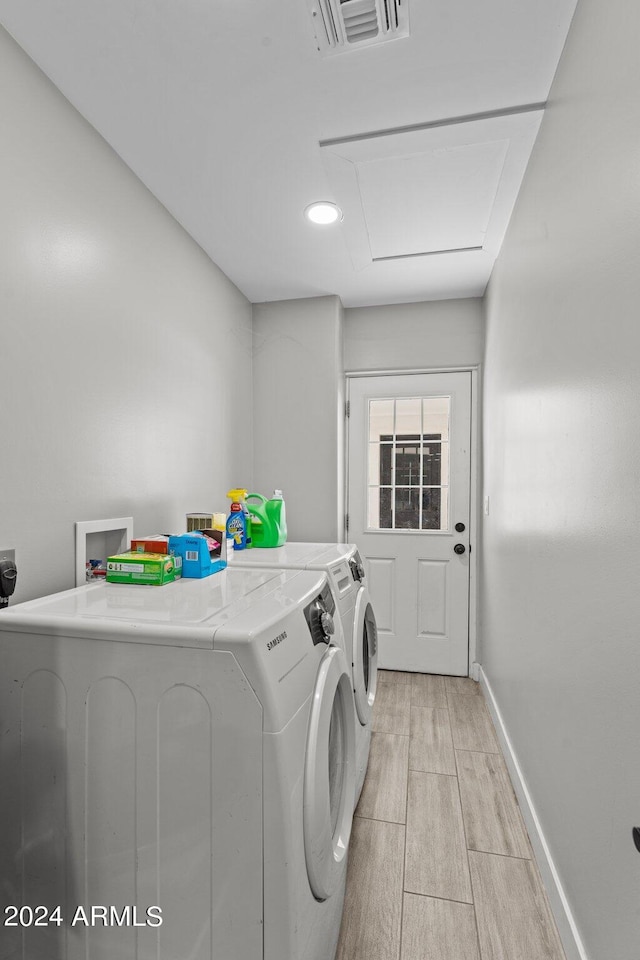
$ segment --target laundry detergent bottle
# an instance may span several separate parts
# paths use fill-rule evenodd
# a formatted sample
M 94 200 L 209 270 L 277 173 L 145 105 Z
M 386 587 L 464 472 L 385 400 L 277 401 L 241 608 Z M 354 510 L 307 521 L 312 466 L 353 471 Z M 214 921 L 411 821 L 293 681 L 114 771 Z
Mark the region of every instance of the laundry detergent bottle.
M 229 515 L 226 522 L 226 538 L 232 540 L 234 550 L 241 550 L 251 546 L 251 528 L 249 515 L 245 502 L 247 490 L 238 488 L 229 491 L 227 495 L 232 501 Z
M 286 542 L 287 536 L 285 506 L 281 490 L 276 490 L 270 500 L 258 493 L 251 493 L 246 496 L 247 507 L 252 517 L 252 524 L 253 546 L 269 548 L 282 546 Z
M 285 544 L 287 539 L 286 510 L 282 490 L 276 489 L 271 499 L 267 504 L 267 512 L 273 519 L 279 530 L 277 546 L 281 546 Z

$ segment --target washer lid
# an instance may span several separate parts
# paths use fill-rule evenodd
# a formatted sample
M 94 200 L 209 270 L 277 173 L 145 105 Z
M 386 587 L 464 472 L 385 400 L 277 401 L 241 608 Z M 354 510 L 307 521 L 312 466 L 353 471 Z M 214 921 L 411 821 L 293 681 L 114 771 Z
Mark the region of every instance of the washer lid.
M 288 542 L 279 548 L 254 548 L 238 551 L 230 550 L 228 554 L 228 561 L 231 566 L 258 567 L 302 568 L 323 569 L 332 562 L 352 558 L 357 552 L 356 544 L 308 542 Z
M 227 569 L 202 579 L 183 579 L 161 586 L 97 583 L 19 604 L 2 613 L 0 630 L 73 636 L 101 639 L 112 639 L 180 646 L 212 646 L 214 632 L 221 625 L 237 619 L 259 602 L 284 592 L 287 596 L 281 603 L 292 604 L 298 593 L 313 589 L 318 577 L 292 570 Z M 300 585 L 300 591 L 293 589 L 288 597 L 293 581 Z
M 346 660 L 341 649 L 333 646 L 322 659 L 313 696 L 306 751 L 303 808 L 305 856 L 309 881 L 314 897 L 319 900 L 326 900 L 339 885 L 350 837 L 355 795 L 355 726 L 351 684 Z
M 331 548 L 333 544 L 327 543 L 288 542 L 282 546 L 275 548 L 252 548 L 248 550 L 236 551 L 232 549 L 228 552 L 228 561 L 230 566 L 293 568 L 302 569 L 317 556 Z
M 363 725 L 370 723 L 373 704 L 375 699 L 377 683 L 377 667 L 378 651 L 377 626 L 367 587 L 360 587 L 356 601 L 353 626 L 353 678 L 355 705 L 359 721 Z

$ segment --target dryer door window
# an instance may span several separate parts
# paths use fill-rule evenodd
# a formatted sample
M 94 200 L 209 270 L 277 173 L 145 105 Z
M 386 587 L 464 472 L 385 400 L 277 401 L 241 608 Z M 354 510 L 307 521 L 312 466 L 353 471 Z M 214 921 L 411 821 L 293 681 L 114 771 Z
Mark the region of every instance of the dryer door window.
M 334 700 L 329 730 L 328 768 L 330 816 L 331 822 L 331 836 L 335 837 L 339 822 L 341 801 L 344 791 L 345 744 L 346 734 L 343 718 L 342 699 L 337 695 Z
M 371 659 L 370 652 L 370 647 L 371 643 L 368 622 L 365 618 L 365 620 L 362 631 L 362 650 L 363 672 L 363 677 L 364 689 L 368 692 L 369 688 Z
M 377 683 L 377 629 L 375 617 L 367 589 L 363 587 L 358 594 L 354 613 L 353 654 L 354 674 L 353 678 L 356 709 L 359 721 L 363 726 L 370 723 L 372 709 L 375 698 Z
M 339 647 L 330 647 L 321 662 L 311 708 L 305 765 L 304 796 L 304 832 L 306 865 L 310 886 L 315 899 L 326 900 L 335 890 L 341 876 L 350 836 L 355 794 L 355 723 L 350 676 L 344 652 Z

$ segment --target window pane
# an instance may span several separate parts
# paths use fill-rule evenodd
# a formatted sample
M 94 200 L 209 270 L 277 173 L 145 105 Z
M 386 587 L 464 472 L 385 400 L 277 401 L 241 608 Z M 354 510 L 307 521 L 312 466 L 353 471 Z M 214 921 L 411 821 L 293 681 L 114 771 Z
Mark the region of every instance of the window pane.
M 370 476 L 370 482 L 373 484 L 378 483 L 382 485 L 389 485 L 393 482 L 392 477 L 392 466 L 393 448 L 392 444 L 379 444 L 380 449 L 379 454 L 379 467 L 377 477 L 373 472 Z
M 392 488 L 380 488 L 380 525 L 381 529 L 392 528 L 393 524 L 392 505 Z
M 448 441 L 449 437 L 449 423 L 450 397 L 432 397 L 423 399 L 423 424 L 422 429 L 424 434 L 430 435 L 437 439 Z
M 420 489 L 396 488 L 395 493 L 395 529 L 420 529 L 419 519 L 420 503 Z
M 391 529 L 392 525 L 391 492 L 391 488 L 370 487 L 368 494 L 368 529 Z
M 442 443 L 441 456 L 441 478 L 440 483 L 445 486 L 449 486 L 450 468 L 450 459 L 449 455 L 450 451 L 449 443 Z
M 368 528 L 434 531 L 448 530 L 449 438 L 450 397 L 382 398 L 369 400 L 368 501 Z
M 450 530 L 449 507 L 449 491 L 448 487 L 442 487 L 441 492 L 441 530 L 446 531 Z
M 420 444 L 419 439 L 417 436 L 414 441 L 397 441 L 395 451 L 395 467 L 396 469 L 395 480 L 396 485 L 406 485 L 411 486 L 420 484 Z
M 448 515 L 448 488 L 439 488 L 424 488 L 422 494 L 422 530 L 449 530 Z
M 390 440 L 394 431 L 394 400 L 381 399 L 369 400 L 369 439 L 372 441 L 379 441 L 382 435 L 387 435 Z
M 422 433 L 421 412 L 421 402 L 420 398 L 396 399 L 396 410 L 395 431 L 396 435 L 403 435 L 412 434 L 417 437 Z
M 441 516 L 440 512 L 441 504 L 441 488 L 427 488 L 423 490 L 422 501 L 422 529 L 441 530 Z
M 423 469 L 422 476 L 424 485 L 440 485 L 442 481 L 442 444 L 425 438 L 423 445 Z

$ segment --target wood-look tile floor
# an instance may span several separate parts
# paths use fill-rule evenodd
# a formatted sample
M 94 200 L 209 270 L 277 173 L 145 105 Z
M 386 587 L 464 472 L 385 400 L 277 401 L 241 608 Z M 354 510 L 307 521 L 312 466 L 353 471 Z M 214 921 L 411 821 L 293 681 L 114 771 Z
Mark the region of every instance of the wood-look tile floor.
M 533 856 L 522 817 L 479 685 L 470 679 L 380 671 L 373 721 L 371 751 L 367 775 L 354 820 L 349 858 L 345 905 L 336 960 L 566 960 Z

